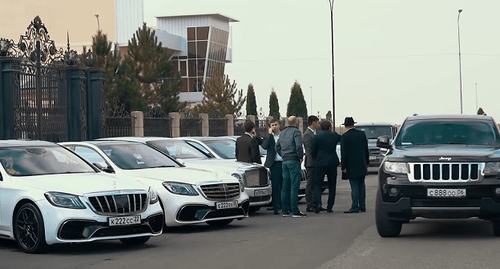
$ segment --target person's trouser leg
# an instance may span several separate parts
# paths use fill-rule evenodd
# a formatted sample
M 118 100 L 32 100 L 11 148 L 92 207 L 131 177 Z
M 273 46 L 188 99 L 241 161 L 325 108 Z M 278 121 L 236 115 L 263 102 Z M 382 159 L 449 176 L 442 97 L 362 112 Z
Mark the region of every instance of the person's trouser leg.
M 306 181 L 306 185 L 305 196 L 308 210 L 309 209 L 313 209 L 314 211 L 314 187 L 315 171 L 314 167 L 306 167 L 306 176 L 307 174 Z
M 314 200 L 314 207 L 317 208 L 321 207 L 321 196 L 322 192 L 321 188 L 323 183 L 325 174 L 326 174 L 325 171 L 327 167 L 323 166 L 319 167 L 315 167 L 315 171 L 314 188 L 314 196 L 313 194 Z
M 351 192 L 352 204 L 350 210 L 355 211 L 359 211 L 359 178 L 352 178 L 354 179 L 349 179 L 349 181 L 351 188 Z
M 281 193 L 283 177 L 282 170 L 282 162 L 280 161 L 275 161 L 271 167 L 270 168 L 271 175 L 272 193 L 272 202 L 274 210 L 275 213 L 279 212 L 280 209 L 281 211 Z
M 358 187 L 359 193 L 359 206 L 360 210 L 366 210 L 366 190 L 365 181 L 365 177 L 363 177 L 359 179 L 359 189 Z
M 282 210 L 283 214 L 289 214 L 291 213 L 290 208 L 290 198 L 291 190 L 290 177 L 290 173 L 288 168 L 285 162 L 283 162 L 282 165 L 282 169 L 283 181 L 281 194 Z
M 328 178 L 328 187 L 329 191 L 328 198 L 327 209 L 332 209 L 334 205 L 336 194 L 337 171 L 337 166 L 329 166 L 326 173 Z
M 301 173 L 300 162 L 296 161 L 292 161 L 286 165 L 289 167 L 290 178 L 291 190 L 290 205 L 292 214 L 296 214 L 300 212 L 298 208 L 298 198 L 300 186 L 301 177 Z

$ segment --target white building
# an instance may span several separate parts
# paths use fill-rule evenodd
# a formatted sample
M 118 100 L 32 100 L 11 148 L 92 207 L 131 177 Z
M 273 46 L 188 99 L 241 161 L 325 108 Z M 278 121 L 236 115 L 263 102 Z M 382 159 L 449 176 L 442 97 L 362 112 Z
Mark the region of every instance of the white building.
M 173 53 L 171 59 L 174 65 L 174 72 L 181 75 L 182 81 L 179 98 L 181 102 L 200 103 L 203 97 L 202 83 L 213 74 L 218 67 L 224 73 L 225 63 L 232 62 L 231 30 L 230 23 L 239 21 L 220 14 L 200 14 L 195 15 L 161 16 L 156 18 L 156 35 L 161 45 Z M 116 16 L 116 40 L 120 47 L 127 46 L 128 41 L 138 28 L 142 26 L 144 19 L 143 0 L 116 0 L 115 4 Z

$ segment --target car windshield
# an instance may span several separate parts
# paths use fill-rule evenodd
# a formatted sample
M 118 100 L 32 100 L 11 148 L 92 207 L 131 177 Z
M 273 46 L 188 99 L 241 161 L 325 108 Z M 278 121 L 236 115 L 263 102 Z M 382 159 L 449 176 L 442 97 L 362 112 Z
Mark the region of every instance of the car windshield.
M 481 145 L 498 145 L 498 133 L 493 123 L 481 122 L 435 121 L 425 122 L 407 122 L 402 128 L 395 142 L 395 146 L 404 146 L 434 144 L 458 144 Z
M 235 147 L 236 143 L 237 142 L 232 139 L 228 138 L 229 139 L 208 140 L 203 141 L 207 146 L 219 156 L 224 159 L 234 159 L 236 158 L 235 153 Z
M 67 150 L 59 146 L 30 146 L 28 147 L 22 147 L 0 148 L 0 161 L 7 173 L 13 176 L 29 176 L 55 174 L 86 173 L 95 173 L 94 169 L 84 161 L 74 154 Z
M 367 139 L 376 139 L 381 136 L 388 136 L 392 139 L 392 127 L 390 126 L 356 126 L 356 129 L 360 130 L 365 132 Z
M 160 140 L 150 141 L 147 143 L 167 154 L 175 158 L 182 159 L 208 159 L 209 157 L 194 147 L 184 141 L 180 140 L 164 140 Z
M 116 165 L 122 169 L 141 169 L 148 168 L 171 167 L 180 167 L 177 163 L 158 151 L 144 144 L 128 142 L 126 143 L 114 144 L 103 144 L 98 146 Z

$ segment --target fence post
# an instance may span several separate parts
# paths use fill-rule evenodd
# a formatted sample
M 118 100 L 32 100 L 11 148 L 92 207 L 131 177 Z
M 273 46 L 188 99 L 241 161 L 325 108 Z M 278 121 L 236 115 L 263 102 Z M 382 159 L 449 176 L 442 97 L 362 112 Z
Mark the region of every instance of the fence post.
M 303 126 L 303 118 L 301 117 L 296 118 L 298 119 L 298 125 L 299 125 L 298 127 L 301 132 L 304 133 Z
M 81 90 L 80 88 L 81 84 L 80 69 L 71 68 L 67 70 L 68 81 L 67 82 L 67 111 L 68 133 L 68 141 L 82 141 L 82 132 L 81 105 Z
M 0 61 L 0 139 L 11 139 L 15 138 L 14 125 L 14 107 L 13 102 L 14 80 L 14 61 L 19 61 L 17 60 L 10 59 L 7 61 Z
M 91 70 L 87 72 L 87 139 L 91 140 L 99 138 L 101 135 L 101 126 L 103 125 L 102 121 L 101 108 L 104 104 L 101 104 L 103 98 L 101 95 L 105 93 L 102 88 L 104 85 L 104 72 L 101 70 Z
M 234 115 L 230 114 L 226 114 L 225 117 L 227 119 L 226 123 L 227 129 L 227 135 L 230 136 L 234 136 Z
M 171 130 L 173 139 L 174 138 L 176 137 L 180 137 L 180 113 L 176 112 L 172 112 L 168 114 L 171 119 L 171 124 L 172 130 Z
M 202 136 L 209 136 L 209 119 L 208 114 L 204 113 L 200 113 L 199 116 L 202 120 Z
M 144 113 L 141 111 L 132 111 L 131 114 L 132 135 L 132 136 L 143 137 L 144 135 Z

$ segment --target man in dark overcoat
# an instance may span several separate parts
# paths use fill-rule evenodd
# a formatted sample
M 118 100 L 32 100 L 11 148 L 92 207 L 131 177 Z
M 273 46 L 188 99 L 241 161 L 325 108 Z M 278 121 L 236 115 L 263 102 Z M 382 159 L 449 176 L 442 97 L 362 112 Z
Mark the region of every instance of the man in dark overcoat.
M 259 147 L 259 140 L 256 139 L 255 124 L 249 120 L 244 123 L 244 127 L 245 133 L 239 137 L 236 141 L 235 153 L 237 161 L 242 162 L 252 163 L 256 163 L 261 164 L 261 159 Z
M 321 122 L 320 126 L 320 130 L 317 134 L 313 143 L 312 150 L 312 155 L 316 158 L 315 166 L 314 195 L 315 213 L 319 213 L 321 210 L 321 190 L 325 174 L 328 179 L 328 199 L 326 211 L 331 214 L 335 200 L 337 176 L 337 168 L 340 164 L 336 149 L 337 144 L 340 143 L 341 136 L 335 132 L 330 131 L 331 125 L 330 121 L 326 120 Z
M 358 213 L 359 211 L 364 212 L 366 211 L 366 196 L 365 177 L 367 173 L 367 168 L 369 161 L 368 141 L 364 132 L 354 128 L 355 120 L 351 117 L 346 117 L 343 124 L 347 130 L 341 137 L 341 167 L 343 175 L 342 176 L 343 179 L 349 179 L 351 190 L 352 205 L 350 209 L 343 213 Z

